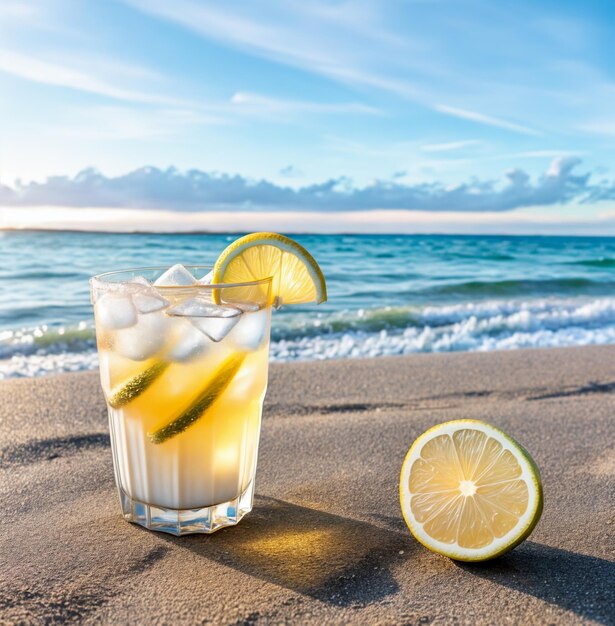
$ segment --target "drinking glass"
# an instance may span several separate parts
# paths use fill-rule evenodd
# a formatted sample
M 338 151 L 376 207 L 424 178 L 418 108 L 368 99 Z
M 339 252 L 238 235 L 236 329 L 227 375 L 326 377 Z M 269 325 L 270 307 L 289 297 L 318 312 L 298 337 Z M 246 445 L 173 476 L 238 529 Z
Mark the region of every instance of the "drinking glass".
M 262 407 L 267 385 L 271 305 L 271 278 L 238 284 L 207 284 L 208 266 L 187 266 L 195 282 L 187 285 L 151 286 L 165 272 L 165 268 L 141 268 L 100 274 L 89 280 L 94 307 L 101 382 L 108 409 L 115 477 L 123 518 L 151 529 L 179 535 L 191 533 L 209 533 L 236 523 L 252 508 Z

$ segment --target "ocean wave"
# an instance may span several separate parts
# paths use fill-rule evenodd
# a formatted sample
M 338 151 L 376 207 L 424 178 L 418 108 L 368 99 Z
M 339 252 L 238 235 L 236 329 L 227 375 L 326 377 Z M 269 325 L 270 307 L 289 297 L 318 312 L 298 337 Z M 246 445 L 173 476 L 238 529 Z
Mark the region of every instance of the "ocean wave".
M 406 354 L 420 352 L 485 351 L 521 348 L 606 344 L 615 343 L 615 298 L 583 299 L 556 299 L 544 298 L 533 300 L 497 300 L 440 306 L 384 308 L 326 314 L 280 315 L 274 321 L 271 346 L 271 361 L 317 360 Z M 0 379 L 96 368 L 97 362 L 93 327 L 83 322 L 72 328 L 39 328 L 34 330 L 0 333 Z
M 589 259 L 573 261 L 568 264 L 573 265 L 588 267 L 607 268 L 615 268 L 615 258 L 607 258 L 603 257 L 598 259 Z
M 564 294 L 568 292 L 581 293 L 602 292 L 615 289 L 615 282 L 595 281 L 588 278 L 572 277 L 570 278 L 536 279 L 511 279 L 496 281 L 470 281 L 431 287 L 424 292 L 441 295 L 461 295 L 470 297 L 483 295 L 500 297 L 533 294 Z
M 96 352 L 82 352 L 76 353 L 17 355 L 5 361 L 0 360 L 0 380 L 14 378 L 31 378 L 45 375 L 92 370 L 98 368 L 98 356 Z
M 521 302 L 509 301 L 496 301 L 435 307 L 425 307 L 422 311 L 414 313 L 413 324 L 403 329 L 384 328 L 376 332 L 369 332 L 363 328 L 272 342 L 272 360 L 309 360 L 407 354 L 419 352 L 479 351 L 537 347 L 550 347 L 615 343 L 615 297 L 589 301 L 561 301 L 545 300 Z
M 73 326 L 63 327 L 50 327 L 46 325 L 28 329 L 0 331 L 0 359 L 6 359 L 16 356 L 41 355 L 89 352 L 95 349 L 95 332 L 93 326 L 86 322 L 81 322 Z M 2 378 L 2 373 L 0 369 L 0 378 Z
M 547 296 L 559 297 L 592 296 L 607 296 L 615 291 L 615 281 L 606 279 L 600 280 L 582 277 L 490 280 L 465 280 L 465 275 L 455 276 L 450 274 L 445 277 L 433 278 L 429 279 L 430 285 L 423 288 L 413 285 L 395 290 L 395 297 L 417 302 L 425 302 L 436 299 L 440 301 L 461 300 L 470 301 L 480 299 L 521 298 Z M 349 294 L 356 299 L 374 298 L 374 291 L 359 289 Z M 400 279 L 392 277 L 392 282 Z M 455 277 L 462 280 L 454 281 Z
M 86 274 L 73 271 L 52 271 L 47 269 L 38 271 L 33 270 L 20 272 L 13 272 L 7 271 L 0 273 L 0 277 L 4 281 L 13 281 L 18 282 L 26 280 L 36 280 L 40 281 L 52 279 L 55 280 L 61 280 L 85 277 Z
M 398 331 L 415 328 L 438 328 L 475 320 L 481 324 L 481 330 L 492 332 L 502 328 L 510 328 L 512 324 L 526 324 L 536 330 L 540 328 L 551 329 L 578 323 L 584 325 L 607 325 L 615 323 L 615 299 L 609 298 L 590 300 L 576 299 L 572 300 L 550 299 L 546 298 L 528 301 L 506 300 L 495 300 L 448 305 L 415 307 L 388 307 L 342 312 L 325 315 L 305 315 L 301 317 L 290 317 L 289 321 L 277 320 L 272 329 L 272 338 L 277 341 L 297 339 L 349 332 L 377 333 L 383 331 Z
M 468 253 L 454 252 L 449 254 L 451 257 L 461 259 L 473 259 L 483 261 L 515 261 L 516 257 L 508 254 L 494 253 L 480 254 L 482 253 Z

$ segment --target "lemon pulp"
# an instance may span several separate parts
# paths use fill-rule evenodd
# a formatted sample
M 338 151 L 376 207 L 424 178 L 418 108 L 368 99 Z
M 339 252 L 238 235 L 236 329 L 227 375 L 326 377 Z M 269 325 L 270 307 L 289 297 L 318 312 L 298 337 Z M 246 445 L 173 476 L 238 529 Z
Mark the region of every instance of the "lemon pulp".
M 213 279 L 213 283 L 243 283 L 272 277 L 271 293 L 279 304 L 319 303 L 326 300 L 326 283 L 320 267 L 306 249 L 291 239 L 280 234 L 264 232 L 247 235 L 230 244 L 222 253 L 215 264 Z M 232 296 L 238 299 L 242 297 L 241 289 L 247 292 L 254 286 L 232 288 Z M 218 291 L 214 290 L 214 299 Z
M 409 527 L 417 539 L 432 550 L 460 560 L 483 560 L 505 552 L 527 537 L 537 522 L 542 508 L 542 494 L 538 470 L 526 451 L 501 431 L 481 422 L 466 420 L 439 425 L 428 431 L 413 444 L 404 463 L 400 485 L 402 509 Z

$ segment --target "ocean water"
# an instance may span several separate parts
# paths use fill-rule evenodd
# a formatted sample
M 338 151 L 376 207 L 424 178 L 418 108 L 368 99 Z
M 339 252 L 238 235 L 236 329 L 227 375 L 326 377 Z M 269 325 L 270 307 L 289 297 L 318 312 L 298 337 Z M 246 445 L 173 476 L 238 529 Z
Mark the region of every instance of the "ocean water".
M 311 360 L 405 354 L 418 352 L 479 351 L 521 348 L 615 343 L 615 238 L 457 236 L 303 235 L 295 237 L 319 260 L 328 282 L 329 301 L 321 306 L 288 307 L 274 314 L 271 351 L 272 361 Z M 143 266 L 167 266 L 177 263 L 211 265 L 221 250 L 238 235 L 174 234 L 116 234 L 0 231 L 0 379 L 95 368 L 97 364 L 87 278 L 103 271 Z

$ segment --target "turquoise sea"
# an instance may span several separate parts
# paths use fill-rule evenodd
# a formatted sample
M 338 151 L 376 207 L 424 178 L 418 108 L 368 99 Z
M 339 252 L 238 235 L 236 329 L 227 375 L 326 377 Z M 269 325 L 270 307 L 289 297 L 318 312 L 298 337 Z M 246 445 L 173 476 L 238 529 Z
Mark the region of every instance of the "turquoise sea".
M 321 264 L 329 286 L 329 301 L 321 306 L 289 307 L 274 314 L 271 356 L 276 361 L 378 356 L 423 352 L 474 351 L 536 347 L 615 343 L 615 238 L 468 236 L 300 235 L 295 238 L 308 248 Z M 221 250 L 238 235 L 188 234 L 124 234 L 0 231 L 0 379 L 97 367 L 87 278 L 97 273 L 122 268 L 176 264 L 212 264 Z

